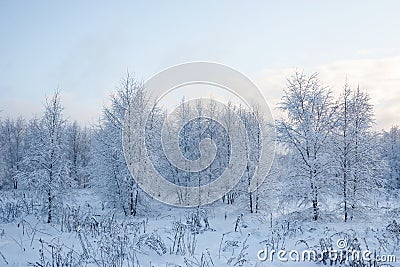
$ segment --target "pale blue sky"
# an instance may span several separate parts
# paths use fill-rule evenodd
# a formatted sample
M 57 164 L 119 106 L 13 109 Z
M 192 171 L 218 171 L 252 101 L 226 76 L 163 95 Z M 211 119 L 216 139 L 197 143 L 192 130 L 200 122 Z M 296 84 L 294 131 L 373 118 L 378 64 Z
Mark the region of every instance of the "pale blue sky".
M 25 116 L 40 112 L 44 97 L 58 87 L 62 89 L 67 116 L 86 123 L 97 117 L 111 90 L 116 87 L 128 68 L 139 79 L 145 79 L 169 66 L 190 61 L 214 61 L 229 65 L 246 74 L 268 94 L 275 98 L 279 97 L 285 84 L 280 84 L 282 74 L 294 68 L 303 69 L 308 72 L 329 70 L 331 76 L 325 73 L 329 84 L 339 88 L 347 75 L 354 84 L 359 83 L 372 91 L 371 96 L 387 90 L 390 86 L 393 97 L 377 101 L 377 120 L 381 117 L 389 120 L 379 126 L 385 127 L 396 122 L 399 103 L 397 99 L 400 83 L 400 1 L 294 1 L 106 1 L 13 1 L 1 0 L 0 5 L 0 102 L 1 116 L 21 114 Z M 375 69 L 389 68 L 390 77 L 380 76 L 373 81 L 366 80 Z M 363 60 L 370 60 L 372 68 L 360 73 L 360 67 L 365 65 Z M 391 83 L 379 88 L 379 79 L 390 79 Z

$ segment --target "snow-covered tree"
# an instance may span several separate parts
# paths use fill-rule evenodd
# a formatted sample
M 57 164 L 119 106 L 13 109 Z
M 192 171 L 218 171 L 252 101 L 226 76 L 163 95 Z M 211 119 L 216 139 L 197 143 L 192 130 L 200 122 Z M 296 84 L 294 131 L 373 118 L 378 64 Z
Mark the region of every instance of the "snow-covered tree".
M 67 152 L 67 156 L 69 164 L 69 175 L 71 179 L 75 180 L 78 186 L 87 187 L 89 180 L 89 173 L 88 166 L 90 158 L 90 151 L 91 147 L 90 134 L 91 134 L 88 128 L 81 128 L 76 121 L 68 126 L 66 132 Z
M 24 152 L 25 146 L 25 121 L 20 117 L 15 120 L 9 118 L 4 121 L 1 128 L 1 133 L 3 146 L 2 148 L 4 167 L 4 175 L 5 183 L 10 187 L 17 189 L 18 187 L 18 181 L 17 176 L 20 171 L 21 167 L 21 163 Z
M 341 192 L 343 198 L 342 201 L 344 213 L 344 221 L 346 222 L 348 219 L 349 200 L 350 196 L 349 182 L 351 178 L 351 164 L 350 162 L 353 156 L 353 136 L 354 134 L 352 124 L 353 124 L 351 90 L 347 82 L 344 87 L 343 92 L 339 99 L 338 120 L 337 129 L 333 147 L 332 148 L 332 158 L 336 160 L 337 164 L 338 176 L 340 176 L 339 183 L 343 188 L 338 190 Z
M 353 147 L 352 172 L 352 177 L 349 184 L 351 199 L 351 209 L 350 220 L 358 213 L 362 213 L 365 207 L 373 205 L 373 196 L 370 192 L 375 192 L 383 188 L 383 181 L 382 177 L 384 165 L 381 159 L 381 148 L 379 144 L 379 137 L 376 133 L 372 131 L 373 119 L 373 107 L 370 103 L 370 96 L 358 87 L 353 91 L 351 101 L 352 123 L 352 143 Z
M 237 122 L 235 118 L 235 112 L 237 112 L 237 109 L 230 101 L 222 112 L 221 116 L 221 120 L 223 120 L 226 126 L 227 136 L 230 136 L 237 126 Z M 238 187 L 237 187 L 235 188 L 234 188 L 224 196 L 223 195 L 222 201 L 227 203 L 228 204 L 234 204 L 235 201 L 238 194 Z M 230 147 L 230 142 L 227 143 L 227 148 L 224 150 L 223 157 L 228 158 L 230 157 L 231 148 Z M 227 184 L 227 188 L 231 187 Z
M 400 130 L 398 126 L 392 126 L 389 132 L 384 132 L 383 138 L 384 150 L 384 157 L 388 164 L 389 169 L 388 178 L 388 182 L 389 188 L 396 189 L 400 189 Z
M 250 114 L 250 124 L 249 131 L 251 150 L 249 160 L 249 170 L 251 170 L 253 174 L 260 162 L 260 160 L 263 138 L 267 138 L 262 136 L 263 129 L 267 130 L 271 125 L 266 124 L 262 113 L 260 107 L 254 106 L 252 111 Z M 251 212 L 255 211 L 257 213 L 261 208 L 260 200 L 265 193 L 265 188 L 261 187 L 261 185 L 257 184 L 257 189 L 253 193 L 248 191 L 249 197 L 249 204 Z M 250 188 L 250 179 L 248 185 Z M 250 206 L 253 204 L 254 208 Z M 254 196 L 253 198 L 252 193 Z
M 5 157 L 5 153 L 1 153 L 0 154 L 0 190 L 4 188 L 3 187 L 5 183 L 6 170 Z M 1 131 L 0 134 L 0 151 L 3 152 L 5 149 L 5 143 L 4 136 Z M 0 119 L 0 126 L 2 126 L 2 122 L 3 123 Z
M 53 215 L 57 207 L 62 204 L 62 200 L 64 189 L 71 186 L 68 176 L 67 169 L 68 162 L 65 153 L 66 149 L 65 136 L 65 121 L 62 114 L 63 108 L 60 101 L 60 92 L 56 91 L 52 98 L 46 100 L 44 113 L 42 117 L 31 120 L 27 129 L 27 150 L 23 160 L 24 165 L 22 174 L 26 183 L 27 188 L 34 191 L 43 201 L 47 216 L 47 222 L 51 223 L 53 219 Z
M 335 116 L 336 110 L 330 90 L 326 87 L 322 86 L 316 74 L 309 76 L 302 73 L 296 73 L 288 81 L 288 86 L 279 108 L 285 113 L 286 117 L 276 122 L 278 141 L 286 146 L 295 158 L 293 168 L 292 177 L 287 177 L 290 181 L 287 188 L 289 192 L 283 196 L 286 201 L 294 200 L 299 201 L 301 205 L 306 205 L 311 204 L 312 210 L 312 219 L 317 221 L 321 202 L 329 191 L 329 184 L 332 181 L 326 171 L 330 169 L 329 150 L 329 138 L 335 126 Z
M 341 205 L 344 215 L 344 222 L 353 217 L 355 209 L 361 211 L 362 207 L 370 205 L 372 196 L 367 192 L 373 192 L 381 186 L 382 162 L 379 155 L 381 149 L 379 144 L 377 135 L 372 132 L 373 116 L 372 106 L 369 102 L 369 96 L 358 87 L 354 91 L 347 83 L 338 101 L 338 115 L 337 126 L 332 144 L 332 161 L 336 163 L 335 169 L 341 186 L 338 189 L 342 197 Z
M 122 209 L 125 215 L 136 215 L 140 200 L 144 201 L 144 198 L 140 199 L 139 195 L 140 191 L 127 167 L 123 151 L 122 142 L 122 131 L 124 123 L 125 114 L 131 104 L 140 104 L 136 101 L 142 101 L 143 89 L 142 85 L 135 80 L 130 74 L 122 82 L 116 93 L 111 96 L 111 105 L 104 108 L 102 116 L 98 125 L 93 134 L 93 147 L 91 155 L 91 167 L 94 185 L 99 188 L 106 197 L 107 200 L 114 204 L 114 206 Z M 143 111 L 139 109 L 131 109 L 136 111 L 139 119 Z M 135 160 L 140 161 L 140 156 Z M 130 101 L 135 98 L 134 103 Z
M 250 184 L 259 162 L 260 153 L 262 144 L 261 127 L 267 127 L 263 124 L 262 115 L 257 107 L 253 107 L 252 110 L 241 108 L 237 111 L 245 127 L 248 141 L 243 144 L 245 148 L 249 153 L 247 160 L 247 164 L 240 184 L 239 185 L 240 190 L 239 191 L 241 196 L 245 196 L 245 199 L 242 199 L 248 204 L 246 205 L 251 214 L 258 211 L 259 197 L 259 191 L 249 192 Z

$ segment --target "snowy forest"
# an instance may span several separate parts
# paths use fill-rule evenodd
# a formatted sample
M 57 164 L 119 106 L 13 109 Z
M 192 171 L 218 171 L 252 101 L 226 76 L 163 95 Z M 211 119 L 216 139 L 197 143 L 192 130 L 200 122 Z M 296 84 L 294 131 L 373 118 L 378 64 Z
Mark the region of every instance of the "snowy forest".
M 188 267 L 235 266 L 398 266 L 394 259 L 400 258 L 400 128 L 394 124 L 390 129 L 376 130 L 373 107 L 368 91 L 345 82 L 337 95 L 315 74 L 296 72 L 282 86 L 283 94 L 279 105 L 273 108 L 279 111 L 274 124 L 261 123 L 263 115 L 230 102 L 223 109 L 211 102 L 206 105 L 188 106 L 183 98 L 175 119 L 183 121 L 190 114 L 198 114 L 198 119 L 188 122 L 179 132 L 181 153 L 187 158 L 194 160 L 200 157 L 199 143 L 205 138 L 211 139 L 216 145 L 215 159 L 205 171 L 190 174 L 175 167 L 164 154 L 161 142 L 161 128 L 167 112 L 163 107 L 148 107 L 146 101 L 146 88 L 130 74 L 123 78 L 103 109 L 96 124 L 84 125 L 68 120 L 64 112 L 62 91 L 56 90 L 52 96 L 43 96 L 43 111 L 33 118 L 3 117 L 0 111 L 0 266 L 183 266 Z M 151 108 L 151 119 L 146 123 L 150 133 L 146 138 L 147 149 L 154 166 L 168 181 L 181 186 L 198 186 L 207 184 L 217 178 L 228 165 L 230 156 L 230 132 L 236 129 L 233 117 L 238 116 L 245 126 L 250 154 L 246 163 L 246 169 L 239 182 L 231 191 L 212 204 L 191 208 L 174 207 L 155 200 L 138 186 L 127 167 L 122 144 L 122 131 L 126 109 L 133 104 L 138 119 L 146 108 Z M 248 192 L 250 178 L 259 164 L 261 126 L 275 130 L 277 147 L 274 162 L 263 183 L 253 192 Z M 315 250 L 318 257 L 307 261 L 292 259 L 293 254 L 261 260 L 259 250 Z M 337 247 L 337 240 L 345 241 L 345 251 L 372 251 L 370 259 L 360 258 L 333 259 L 322 252 Z M 213 120 L 202 117 L 204 110 L 215 114 L 229 126 L 226 130 Z M 133 159 L 140 165 L 142 157 Z

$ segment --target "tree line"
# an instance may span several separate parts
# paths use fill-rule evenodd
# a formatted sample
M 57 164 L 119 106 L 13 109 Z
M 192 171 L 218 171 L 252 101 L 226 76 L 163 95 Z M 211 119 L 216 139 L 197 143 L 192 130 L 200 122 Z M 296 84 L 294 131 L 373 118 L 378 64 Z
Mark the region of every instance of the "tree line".
M 378 132 L 374 130 L 374 112 L 367 91 L 345 84 L 339 97 L 335 99 L 330 88 L 323 85 L 316 74 L 295 73 L 288 81 L 279 107 L 284 115 L 272 125 L 265 124 L 257 108 L 250 110 L 230 103 L 224 108 L 219 108 L 211 102 L 206 106 L 190 107 L 183 100 L 174 120 L 183 122 L 189 113 L 199 114 L 198 118 L 185 125 L 180 132 L 180 152 L 188 159 L 196 159 L 200 156 L 199 143 L 205 138 L 211 139 L 217 146 L 215 159 L 205 170 L 195 173 L 185 172 L 174 166 L 164 154 L 161 139 L 161 129 L 167 114 L 163 108 L 153 106 L 146 101 L 146 89 L 130 75 L 122 80 L 119 87 L 111 96 L 109 105 L 105 106 L 97 124 L 90 126 L 82 126 L 65 118 L 59 90 L 45 102 L 42 114 L 29 120 L 22 118 L 2 118 L 0 122 L 0 190 L 12 190 L 30 193 L 43 204 L 43 212 L 48 223 L 53 222 L 68 190 L 91 188 L 100 194 L 109 207 L 117 209 L 127 216 L 134 216 L 152 209 L 154 201 L 137 186 L 126 165 L 122 145 L 122 129 L 126 112 L 133 104 L 138 126 L 143 126 L 142 116 L 144 109 L 151 109 L 151 117 L 145 122 L 147 151 L 155 166 L 169 181 L 181 186 L 196 186 L 209 183 L 219 176 L 228 165 L 230 154 L 229 133 L 235 130 L 234 116 L 238 116 L 244 124 L 248 135 L 247 147 L 250 151 L 245 170 L 239 183 L 220 200 L 226 205 L 235 205 L 250 212 L 297 210 L 306 218 L 313 220 L 322 220 L 330 214 L 347 221 L 362 217 L 365 213 L 377 206 L 384 196 L 394 195 L 400 188 L 400 131 L 396 125 L 388 131 Z M 255 192 L 247 192 L 252 175 L 257 167 L 261 146 L 261 126 L 276 131 L 278 147 L 274 164 L 265 181 Z M 211 111 L 230 127 L 224 128 L 213 120 L 201 117 L 203 109 Z M 136 155 L 135 160 L 139 165 L 142 159 L 141 155 Z

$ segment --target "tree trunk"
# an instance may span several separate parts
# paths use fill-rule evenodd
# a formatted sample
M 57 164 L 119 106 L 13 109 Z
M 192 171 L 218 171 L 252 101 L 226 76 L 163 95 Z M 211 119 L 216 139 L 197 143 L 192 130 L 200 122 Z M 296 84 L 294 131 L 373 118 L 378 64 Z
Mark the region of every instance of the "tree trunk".
M 249 199 L 250 213 L 253 213 L 253 199 L 252 192 L 249 192 Z M 249 165 L 247 165 L 246 169 L 248 177 L 248 185 L 250 189 L 251 179 L 249 171 Z
M 346 170 L 346 166 L 345 164 L 345 169 L 343 173 L 343 188 L 344 204 L 344 221 L 347 222 L 348 218 L 347 200 L 347 179 Z
M 51 223 L 52 219 L 52 198 L 51 189 L 49 189 L 48 192 L 48 216 L 47 223 Z
M 317 198 L 314 198 L 312 203 L 313 207 L 313 220 L 316 221 L 318 220 L 318 202 Z
M 319 220 L 318 219 L 318 194 L 317 187 L 316 187 L 314 179 L 315 179 L 315 175 L 316 171 L 314 170 L 310 170 L 310 174 L 309 172 L 311 184 L 312 202 L 313 214 L 312 219 L 315 221 Z

